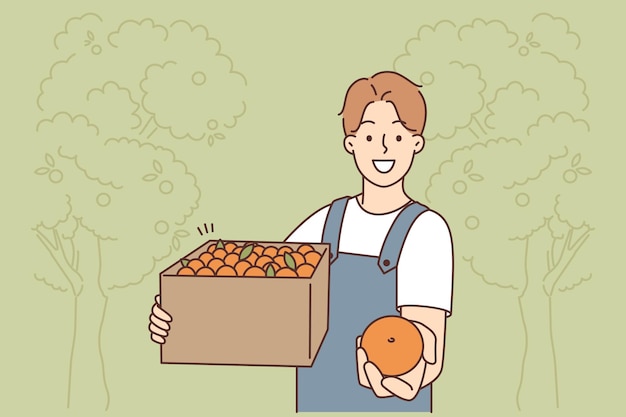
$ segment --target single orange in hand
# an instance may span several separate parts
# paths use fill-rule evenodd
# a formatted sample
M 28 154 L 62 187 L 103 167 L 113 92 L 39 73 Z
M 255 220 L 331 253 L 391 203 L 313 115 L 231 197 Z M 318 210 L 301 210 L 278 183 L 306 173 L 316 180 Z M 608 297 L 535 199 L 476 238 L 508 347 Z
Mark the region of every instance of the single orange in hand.
M 384 376 L 399 376 L 411 371 L 418 363 L 422 356 L 423 348 L 423 341 L 420 331 L 412 322 L 400 316 L 386 316 L 375 320 L 367 326 L 362 336 L 361 347 L 365 350 L 368 360 L 374 363 Z
M 178 275 L 185 276 L 191 276 L 195 275 L 195 271 L 191 268 L 187 266 L 180 268 L 178 272 Z

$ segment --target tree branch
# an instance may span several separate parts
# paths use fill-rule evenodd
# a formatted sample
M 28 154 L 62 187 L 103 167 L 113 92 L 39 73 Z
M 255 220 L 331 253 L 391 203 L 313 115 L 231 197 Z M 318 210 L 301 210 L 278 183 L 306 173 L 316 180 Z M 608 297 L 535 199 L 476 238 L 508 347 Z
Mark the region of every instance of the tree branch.
M 552 269 L 550 269 L 543 279 L 544 290 L 548 295 L 552 295 L 555 286 L 579 250 L 588 238 L 590 236 L 591 228 L 586 225 L 586 229 L 576 241 L 572 243 L 573 229 L 571 226 L 563 245 L 562 249 L 558 260 Z
M 78 272 L 69 264 L 57 231 L 55 227 L 53 231 L 55 239 L 55 245 L 40 231 L 39 227 L 34 230 L 37 236 L 40 241 L 48 251 L 59 268 L 67 280 L 71 287 L 74 295 L 79 295 L 83 288 L 82 278 Z

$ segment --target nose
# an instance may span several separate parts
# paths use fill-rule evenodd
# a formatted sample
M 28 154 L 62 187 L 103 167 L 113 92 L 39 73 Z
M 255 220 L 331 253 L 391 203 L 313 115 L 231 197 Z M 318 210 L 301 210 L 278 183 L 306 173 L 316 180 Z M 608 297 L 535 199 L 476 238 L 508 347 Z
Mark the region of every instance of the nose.
M 388 149 L 385 144 L 385 134 L 383 134 L 382 139 L 382 145 L 384 149 L 383 153 L 386 153 Z

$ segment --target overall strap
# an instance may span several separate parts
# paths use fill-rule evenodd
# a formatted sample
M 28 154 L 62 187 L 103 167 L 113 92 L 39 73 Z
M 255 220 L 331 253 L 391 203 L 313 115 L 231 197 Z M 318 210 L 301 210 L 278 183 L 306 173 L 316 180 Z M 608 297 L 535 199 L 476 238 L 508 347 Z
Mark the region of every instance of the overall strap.
M 378 265 L 382 272 L 386 273 L 395 268 L 396 268 L 405 238 L 410 228 L 419 215 L 428 209 L 428 208 L 416 202 L 413 202 L 405 207 L 398 215 L 394 221 L 388 233 L 382 248 L 378 261 Z
M 330 244 L 330 261 L 331 263 L 338 257 L 339 239 L 342 222 L 347 203 L 350 197 L 346 196 L 337 199 L 332 202 L 326 219 L 323 231 L 322 242 Z

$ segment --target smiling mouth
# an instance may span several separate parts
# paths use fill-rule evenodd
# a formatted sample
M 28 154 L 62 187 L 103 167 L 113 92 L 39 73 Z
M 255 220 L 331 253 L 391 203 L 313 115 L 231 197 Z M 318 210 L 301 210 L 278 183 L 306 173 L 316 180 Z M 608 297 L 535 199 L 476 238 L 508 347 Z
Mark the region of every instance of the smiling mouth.
M 393 167 L 395 162 L 395 160 L 373 160 L 373 163 L 375 167 L 378 171 L 382 173 L 386 173 L 390 171 Z

